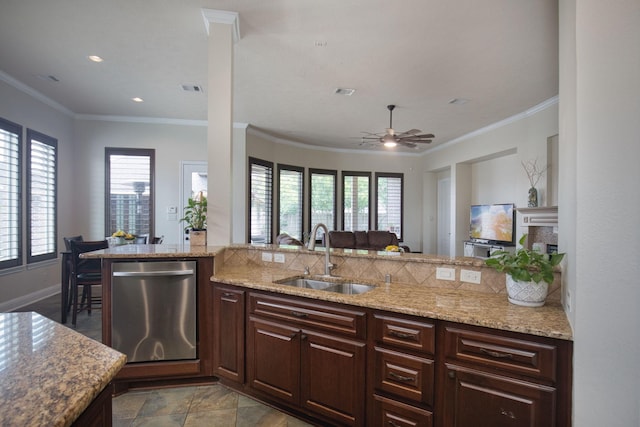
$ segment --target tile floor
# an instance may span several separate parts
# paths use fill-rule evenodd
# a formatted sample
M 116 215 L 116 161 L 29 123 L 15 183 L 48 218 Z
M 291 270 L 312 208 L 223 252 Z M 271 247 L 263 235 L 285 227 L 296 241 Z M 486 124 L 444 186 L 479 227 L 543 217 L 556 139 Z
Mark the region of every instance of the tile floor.
M 181 387 L 132 391 L 113 398 L 113 427 L 136 426 L 171 427 L 175 426 L 194 427 L 202 426 L 211 427 L 250 427 L 254 426 L 275 427 L 307 427 L 311 425 L 261 403 L 239 394 L 219 384 L 214 385 Z M 101 341 L 101 310 L 94 310 L 91 316 L 84 312 L 78 314 L 76 331 L 96 340 Z M 55 295 L 38 302 L 21 308 L 16 311 L 33 311 L 60 323 L 60 295 Z M 71 327 L 70 315 L 66 326 Z

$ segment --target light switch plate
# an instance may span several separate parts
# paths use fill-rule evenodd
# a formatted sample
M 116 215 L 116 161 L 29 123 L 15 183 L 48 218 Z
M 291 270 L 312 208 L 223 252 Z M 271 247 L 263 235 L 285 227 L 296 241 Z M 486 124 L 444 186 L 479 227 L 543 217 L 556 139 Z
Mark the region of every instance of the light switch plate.
M 436 272 L 436 279 L 452 281 L 456 280 L 455 279 L 455 269 L 451 268 L 437 267 Z
M 273 258 L 274 262 L 279 263 L 284 263 L 285 261 L 285 254 L 281 253 L 274 253 L 274 257 Z
M 273 254 L 270 252 L 262 252 L 262 261 L 267 262 L 272 262 L 273 258 Z
M 477 271 L 469 270 L 462 269 L 460 273 L 460 279 L 463 283 L 464 282 L 476 284 L 480 284 L 481 282 L 481 272 Z

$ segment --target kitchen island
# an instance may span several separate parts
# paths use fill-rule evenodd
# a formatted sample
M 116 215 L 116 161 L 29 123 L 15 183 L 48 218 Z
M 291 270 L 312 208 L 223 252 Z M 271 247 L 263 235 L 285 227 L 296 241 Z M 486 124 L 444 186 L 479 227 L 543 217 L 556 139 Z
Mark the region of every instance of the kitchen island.
M 111 381 L 124 365 L 127 358 L 122 354 L 36 313 L 25 312 L 21 313 L 0 313 L 0 426 L 54 426 L 89 425 L 91 420 L 97 421 L 96 425 L 110 425 L 111 415 Z

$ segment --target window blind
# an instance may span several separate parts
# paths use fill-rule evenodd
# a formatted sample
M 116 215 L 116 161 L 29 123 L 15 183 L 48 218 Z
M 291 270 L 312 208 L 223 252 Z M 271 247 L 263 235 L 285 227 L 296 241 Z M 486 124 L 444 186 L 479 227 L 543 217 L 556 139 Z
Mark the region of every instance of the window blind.
M 108 173 L 107 186 L 107 223 L 105 232 L 108 236 L 119 230 L 135 235 L 153 235 L 153 175 L 154 150 L 142 149 L 125 149 L 107 148 L 107 169 Z
M 27 135 L 29 146 L 29 155 L 27 167 L 28 187 L 28 202 L 27 206 L 28 214 L 28 263 L 56 258 L 56 227 L 57 173 L 57 140 L 29 129 Z
M 310 229 L 315 225 L 319 223 L 323 223 L 331 230 L 336 228 L 336 208 L 337 204 L 336 185 L 337 172 L 328 170 L 310 170 Z M 319 228 L 317 238 L 321 239 L 324 231 Z
M 22 127 L 0 118 L 0 269 L 18 266 L 22 263 L 20 234 L 21 226 L 21 143 Z
M 249 228 L 248 238 L 250 243 L 272 243 L 272 236 L 273 212 L 272 208 L 273 188 L 273 163 L 268 162 L 257 159 L 250 158 L 249 179 L 250 192 L 249 215 Z
M 400 241 L 402 237 L 403 196 L 403 174 L 382 174 L 376 174 L 376 222 L 377 230 L 384 230 L 392 232 L 396 234 Z
M 370 229 L 370 173 L 343 172 L 343 230 L 348 231 L 364 231 Z
M 278 204 L 279 234 L 284 232 L 302 241 L 303 207 L 303 181 L 304 169 L 296 167 L 279 165 L 278 192 L 279 202 Z

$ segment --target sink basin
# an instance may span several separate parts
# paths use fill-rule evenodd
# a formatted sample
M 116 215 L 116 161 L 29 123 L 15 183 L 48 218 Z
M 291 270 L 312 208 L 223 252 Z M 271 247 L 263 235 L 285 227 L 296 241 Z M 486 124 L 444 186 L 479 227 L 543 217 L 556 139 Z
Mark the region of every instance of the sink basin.
M 291 286 L 303 288 L 313 289 L 317 289 L 322 290 L 337 284 L 333 282 L 304 278 L 289 278 L 274 282 L 276 283 Z
M 361 294 L 370 291 L 376 287 L 372 285 L 361 284 L 355 283 L 339 283 L 323 289 L 330 292 L 334 292 L 344 294 Z
M 343 294 L 352 294 L 352 295 L 365 293 L 375 288 L 375 286 L 371 285 L 348 282 L 339 282 L 327 280 L 302 277 L 294 277 L 277 281 L 274 283 L 295 287 L 319 290 Z

